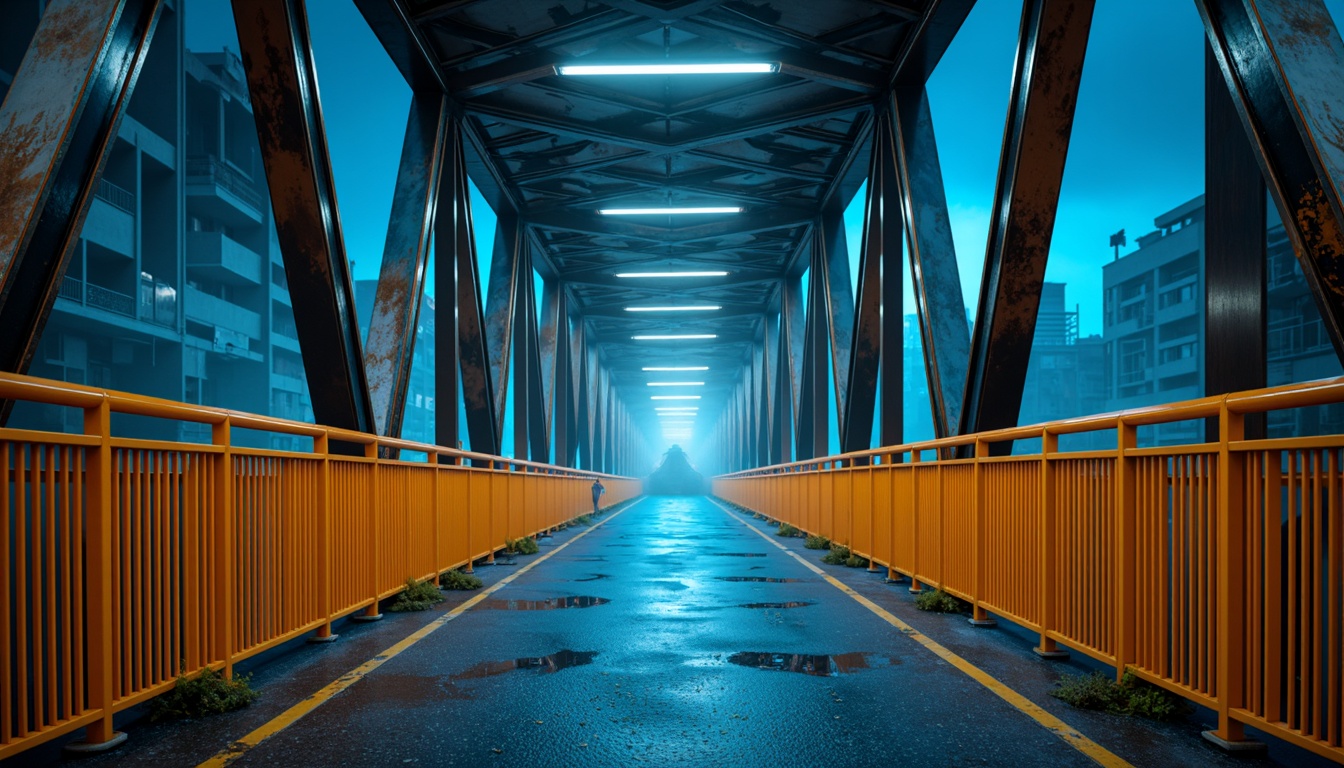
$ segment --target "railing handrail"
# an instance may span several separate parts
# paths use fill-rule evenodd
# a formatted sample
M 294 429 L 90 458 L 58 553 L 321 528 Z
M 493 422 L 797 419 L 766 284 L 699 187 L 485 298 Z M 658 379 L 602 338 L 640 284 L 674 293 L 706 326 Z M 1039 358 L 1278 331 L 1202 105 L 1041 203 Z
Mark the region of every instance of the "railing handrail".
M 718 475 L 724 478 L 745 477 L 777 473 L 795 468 L 901 454 L 961 447 L 981 443 L 992 443 L 1113 429 L 1123 426 L 1147 426 L 1217 416 L 1224 407 L 1231 413 L 1245 414 L 1329 404 L 1344 401 L 1344 376 L 1201 398 L 1173 403 L 1134 408 L 1100 414 L 930 440 L 886 446 L 759 467 Z
M 406 450 L 451 457 L 459 461 L 491 462 L 491 466 L 501 464 L 518 469 L 585 477 L 615 478 L 617 475 L 488 454 L 281 418 L 210 406 L 192 404 L 132 393 L 9 373 L 0 373 L 0 400 L 22 400 L 85 409 L 97 408 L 105 400 L 113 413 L 154 417 L 210 425 L 229 423 L 234 427 L 311 438 L 324 437 L 338 441 L 398 450 Z

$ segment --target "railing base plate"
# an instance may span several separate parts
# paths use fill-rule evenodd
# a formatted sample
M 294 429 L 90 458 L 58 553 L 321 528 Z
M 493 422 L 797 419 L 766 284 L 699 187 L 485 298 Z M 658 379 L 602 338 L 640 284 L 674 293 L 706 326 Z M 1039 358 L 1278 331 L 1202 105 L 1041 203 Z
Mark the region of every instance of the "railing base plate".
M 80 741 L 72 742 L 64 745 L 63 749 L 67 752 L 75 754 L 92 754 L 107 751 L 123 744 L 127 739 L 127 734 L 123 732 L 114 732 L 111 738 L 105 741 L 95 743 Z
M 306 642 L 314 644 L 324 644 L 334 642 L 339 638 L 339 634 L 332 633 L 324 636 L 317 635 L 307 638 Z
M 1202 732 L 1203 738 L 1228 752 L 1239 754 L 1258 753 L 1266 751 L 1268 747 L 1265 743 L 1247 739 L 1247 740 L 1230 741 L 1220 737 L 1212 730 Z
M 998 623 L 996 619 L 979 619 L 971 618 L 967 620 L 970 625 L 981 628 L 996 628 Z
M 351 616 L 351 620 L 358 622 L 369 622 L 378 621 L 383 618 L 383 614 L 379 613 L 370 615 L 362 614 Z
M 1049 650 L 1044 650 L 1038 647 L 1033 647 L 1033 651 L 1042 658 L 1049 660 L 1058 660 L 1067 659 L 1070 655 L 1068 651 L 1059 649 Z

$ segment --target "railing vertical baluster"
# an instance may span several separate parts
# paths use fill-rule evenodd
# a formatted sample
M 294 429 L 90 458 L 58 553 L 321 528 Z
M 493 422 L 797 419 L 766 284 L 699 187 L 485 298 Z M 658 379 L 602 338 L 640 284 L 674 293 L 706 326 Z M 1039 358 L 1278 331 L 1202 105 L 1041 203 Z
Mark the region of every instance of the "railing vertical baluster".
M 989 456 L 988 443 L 982 439 L 976 439 L 974 446 L 973 487 L 974 496 L 972 500 L 974 528 L 972 535 L 973 548 L 972 557 L 973 613 L 969 622 L 974 626 L 989 628 L 996 626 L 998 621 L 990 618 L 980 602 L 985 594 L 985 561 L 989 554 L 986 529 L 988 499 L 985 492 L 985 474 L 983 470 L 983 459 Z
M 919 577 L 920 572 L 919 505 L 919 483 L 920 475 L 919 468 L 922 458 L 921 452 L 916 449 L 911 451 L 911 497 L 910 516 L 911 524 L 910 529 L 911 543 L 911 582 L 908 592 L 916 594 L 922 592 L 922 587 Z
M 441 490 L 440 485 L 441 471 L 439 467 L 439 454 L 435 451 L 430 451 L 427 456 L 427 462 L 432 472 L 432 494 L 431 513 L 433 533 L 433 541 L 431 553 L 431 563 L 434 570 L 434 585 L 439 586 L 441 574 L 447 563 L 440 560 L 441 544 L 441 525 L 439 512 L 440 496 Z
M 317 586 L 318 612 L 326 620 L 311 640 L 315 642 L 330 642 L 338 637 L 332 633 L 334 565 L 332 554 L 333 525 L 331 477 L 329 434 L 324 433 L 313 437 L 313 453 L 319 456 L 320 460 L 315 499 L 317 526 Z
M 1047 634 L 1058 626 L 1055 588 L 1058 568 L 1055 558 L 1057 530 L 1056 499 L 1052 455 L 1058 451 L 1058 436 L 1043 428 L 1041 450 L 1039 487 L 1041 531 L 1040 572 L 1038 585 L 1040 604 L 1040 645 L 1034 649 L 1037 654 L 1045 658 L 1061 658 L 1067 656 L 1067 652 L 1058 648 L 1054 639 Z
M 84 641 L 87 654 L 89 708 L 99 710 L 102 716 L 88 726 L 84 741 L 89 745 L 110 746 L 125 739 L 125 735 L 113 730 L 113 703 L 115 696 L 112 671 L 115 663 L 112 652 L 113 619 L 112 602 L 113 573 L 111 492 L 113 465 L 111 446 L 110 403 L 105 395 L 95 407 L 84 409 L 83 434 L 99 437 L 99 445 L 89 450 L 86 471 L 89 480 L 86 484 L 87 565 L 84 570 L 88 617 Z M 20 722 L 20 733 L 25 726 Z
M 368 503 L 366 518 L 368 525 L 368 545 L 369 588 L 371 596 L 371 602 L 359 618 L 370 621 L 380 619 L 383 615 L 379 612 L 380 592 L 380 570 L 381 564 L 379 500 L 380 496 L 379 480 L 380 480 L 378 449 L 376 441 L 365 444 L 365 455 L 371 462 Z
M 1138 593 L 1137 568 L 1137 530 L 1136 479 L 1137 459 L 1127 455 L 1128 450 L 1137 447 L 1137 429 L 1120 418 L 1117 422 L 1117 441 L 1115 474 L 1116 578 L 1114 583 L 1115 617 L 1115 663 L 1117 678 L 1121 678 L 1129 664 L 1137 658 L 1136 637 Z
M 220 613 L 216 622 L 216 645 L 221 655 L 225 676 L 231 676 L 234 652 L 234 628 L 237 620 L 234 596 L 235 565 L 234 561 L 235 525 L 233 455 L 231 441 L 231 420 L 226 416 L 222 421 L 212 425 L 212 443 L 223 448 L 215 468 L 214 499 L 213 497 L 215 561 L 218 572 L 212 576 L 217 609 Z

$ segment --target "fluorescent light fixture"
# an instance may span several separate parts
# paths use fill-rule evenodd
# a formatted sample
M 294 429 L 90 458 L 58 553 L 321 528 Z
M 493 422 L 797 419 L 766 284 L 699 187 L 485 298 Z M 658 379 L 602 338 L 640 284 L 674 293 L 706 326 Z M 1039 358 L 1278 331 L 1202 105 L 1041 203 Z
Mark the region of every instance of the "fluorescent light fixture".
M 614 277 L 621 278 L 668 278 L 691 277 L 720 277 L 729 275 L 727 271 L 686 271 L 684 272 L 649 272 L 627 273 L 616 273 Z
M 701 206 L 699 207 L 651 207 L 629 208 L 615 208 L 599 209 L 599 213 L 603 215 L 672 215 L 741 213 L 743 209 L 739 206 Z
M 701 396 L 697 395 L 656 395 L 651 397 L 652 400 L 697 400 L 701 399 Z
M 660 386 L 704 386 L 704 382 L 700 381 L 688 381 L 684 382 L 648 382 L 647 386 L 655 387 Z
M 696 339 L 713 339 L 717 338 L 717 334 L 663 334 L 661 335 L 635 335 L 631 337 L 634 340 L 673 340 Z
M 692 413 L 698 411 L 698 406 L 664 406 L 660 407 L 656 407 L 655 411 L 663 415 L 674 415 L 672 414 L 682 415 Z
M 677 372 L 700 371 L 705 371 L 709 370 L 708 366 L 687 366 L 685 367 L 643 367 L 642 370 L 648 372 Z
M 610 64 L 604 65 L 561 65 L 556 68 L 560 76 L 617 76 L 640 75 L 647 76 L 697 74 L 770 74 L 778 71 L 779 64 L 771 62 L 725 62 L 717 63 Z
M 665 426 L 685 426 L 689 427 L 694 425 L 694 421 L 665 421 L 661 423 Z
M 722 308 L 718 305 L 677 305 L 675 306 L 657 306 L 635 307 L 626 307 L 624 311 L 631 312 L 666 312 L 689 311 L 715 311 Z

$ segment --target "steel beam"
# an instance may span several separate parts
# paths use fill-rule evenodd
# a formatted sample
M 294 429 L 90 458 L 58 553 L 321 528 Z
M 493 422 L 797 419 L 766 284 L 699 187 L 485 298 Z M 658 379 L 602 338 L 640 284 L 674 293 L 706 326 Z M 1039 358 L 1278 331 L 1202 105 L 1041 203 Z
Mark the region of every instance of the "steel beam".
M 974 5 L 975 0 L 929 0 L 915 30 L 907 36 L 897 59 L 892 78 L 892 85 L 923 86 L 936 67 Z
M 402 0 L 354 0 L 356 6 L 394 64 L 415 93 L 448 93 L 447 88 L 436 57 L 432 52 L 432 45 L 421 37 L 416 26 L 411 20 Z
M 1267 387 L 1266 309 L 1266 190 L 1254 150 L 1238 123 L 1236 108 L 1211 49 L 1206 49 L 1205 84 L 1205 208 L 1203 265 L 1205 300 L 1204 378 L 1206 395 L 1218 395 Z M 1245 439 L 1265 438 L 1264 414 L 1247 414 L 1244 425 Z M 1219 441 L 1218 419 L 1207 419 L 1206 440 Z
M 79 240 L 84 220 L 149 48 L 159 14 L 159 0 L 55 0 L 48 4 L 0 110 L 0 329 L 0 371 L 22 373 L 27 370 L 60 287 L 69 258 Z M 0 426 L 4 423 L 12 403 L 0 402 Z
M 979 312 L 972 341 L 959 433 L 963 434 L 1016 426 L 1034 334 L 1040 298 L 1095 0 L 1043 0 L 1025 4 L 979 301 Z M 1010 443 L 995 446 L 995 453 L 1011 451 Z
M 448 257 L 436 262 L 436 297 L 447 304 L 444 297 L 455 297 L 455 306 L 443 306 L 435 316 L 454 315 L 456 325 L 458 366 L 453 375 L 460 371 L 462 403 L 472 450 L 478 453 L 498 455 L 501 447 L 500 424 L 495 407 L 495 385 L 492 375 L 480 283 L 480 269 L 473 231 L 464 143 L 460 122 L 454 121 L 451 132 L 453 162 L 444 174 L 446 191 L 451 189 L 451 195 L 440 194 L 442 215 L 436 220 L 445 224 L 451 222 L 451 230 L 437 229 L 435 255 Z M 439 399 L 449 394 L 448 383 L 452 377 L 442 377 L 446 361 L 436 359 L 437 373 L 436 386 Z M 446 281 L 450 270 L 455 275 L 453 283 Z M 435 334 L 441 344 L 446 343 L 442 333 Z M 451 210 L 442 208 L 445 202 L 451 202 Z M 451 396 L 456 399 L 457 389 L 452 389 Z
M 233 0 L 233 7 L 243 67 L 246 73 L 282 256 L 284 261 L 315 419 L 319 424 L 373 433 L 375 421 L 366 378 L 349 266 L 343 240 L 318 91 L 304 0 Z
M 548 436 L 554 435 L 554 463 L 564 465 L 567 451 L 568 405 L 568 311 L 566 294 L 559 279 L 546 279 L 543 285 L 542 312 L 539 333 L 543 403 L 545 410 L 545 429 Z
M 904 216 L 913 288 L 924 351 L 925 370 L 936 438 L 954 434 L 960 422 L 961 398 L 965 390 L 970 336 L 931 112 L 923 86 L 896 91 L 892 104 L 894 119 L 884 130 L 895 132 L 885 138 L 884 161 L 897 176 L 897 185 L 885 192 L 901 205 Z
M 843 220 L 844 207 L 833 203 L 822 214 L 816 230 L 813 273 L 813 280 L 819 280 L 822 290 L 820 296 L 831 358 L 833 395 L 837 408 L 837 417 L 843 421 L 846 412 L 853 341 L 855 301 L 850 274 L 849 255 Z
M 440 96 L 416 95 L 411 103 L 389 223 L 364 360 L 378 434 L 400 437 L 424 288 L 424 280 L 435 219 L 442 168 L 449 149 L 447 138 L 449 119 L 447 98 Z M 449 401 L 456 417 L 455 397 Z
M 899 241 L 887 241 L 884 177 L 880 168 L 890 141 L 883 136 L 888 133 L 886 116 L 879 116 L 875 126 L 864 208 L 864 223 L 851 351 L 844 410 L 839 411 L 841 449 L 845 452 L 863 450 L 870 447 L 875 412 L 878 376 L 882 365 L 882 267 L 888 250 L 894 246 L 899 252 Z M 891 214 L 899 220 L 899 214 L 893 210 Z
M 1338 86 L 1344 79 L 1344 43 L 1332 17 L 1321 0 L 1196 0 L 1218 65 L 1269 186 L 1337 354 L 1344 360 L 1344 163 L 1344 94 Z
M 519 277 L 519 254 L 525 243 L 523 227 L 517 216 L 509 212 L 498 216 L 490 270 L 484 332 L 489 356 L 489 368 L 495 388 L 493 406 L 496 423 L 503 425 L 508 388 L 513 337 L 513 326 L 516 316 L 517 281 Z
M 527 256 L 520 284 L 520 297 L 524 300 L 526 328 L 526 346 L 519 351 L 527 356 L 527 376 L 528 406 L 527 410 L 528 454 L 534 460 L 550 463 L 549 403 L 546 399 L 548 393 L 544 380 L 540 347 L 538 305 L 535 290 L 534 272 L 530 246 L 524 245 Z

